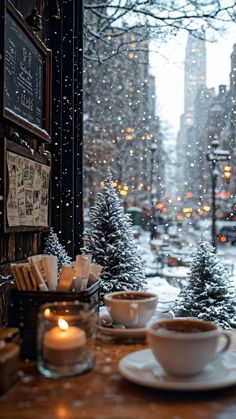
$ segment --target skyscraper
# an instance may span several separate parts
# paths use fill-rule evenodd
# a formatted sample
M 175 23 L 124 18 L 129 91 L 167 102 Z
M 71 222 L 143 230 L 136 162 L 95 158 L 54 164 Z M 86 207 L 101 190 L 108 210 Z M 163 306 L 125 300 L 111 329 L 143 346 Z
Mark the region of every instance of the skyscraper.
M 196 34 L 196 38 L 189 34 L 188 38 L 185 55 L 185 76 L 184 91 L 184 105 L 185 123 L 187 127 L 193 125 L 194 105 L 195 100 L 200 87 L 206 87 L 206 50 L 205 41 L 201 38 L 201 34 Z
M 177 161 L 181 163 L 178 168 L 177 176 L 178 180 L 178 194 L 183 195 L 188 191 L 191 191 L 191 184 L 192 168 L 194 164 L 193 159 L 193 149 L 195 149 L 195 143 L 196 141 L 193 128 L 194 122 L 194 112 L 195 100 L 199 92 L 205 88 L 206 84 L 206 48 L 204 38 L 204 32 L 202 31 L 194 35 L 189 34 L 186 47 L 185 58 L 184 94 L 184 113 L 181 117 L 180 122 L 180 128 L 177 139 Z

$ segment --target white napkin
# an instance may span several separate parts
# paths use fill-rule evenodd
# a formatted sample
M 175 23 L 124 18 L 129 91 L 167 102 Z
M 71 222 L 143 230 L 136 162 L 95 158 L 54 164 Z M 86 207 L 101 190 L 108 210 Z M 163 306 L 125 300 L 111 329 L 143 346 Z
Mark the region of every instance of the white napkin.
M 56 290 L 58 281 L 57 264 L 57 260 L 58 262 L 57 256 L 51 255 L 42 255 L 42 262 L 45 272 L 47 282 L 49 290 Z

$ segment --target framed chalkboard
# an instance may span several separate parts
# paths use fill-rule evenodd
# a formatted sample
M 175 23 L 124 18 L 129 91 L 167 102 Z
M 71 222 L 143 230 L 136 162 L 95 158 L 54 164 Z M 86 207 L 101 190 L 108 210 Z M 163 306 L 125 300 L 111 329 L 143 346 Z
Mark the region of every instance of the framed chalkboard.
M 1 56 L 0 63 L 0 108 L 1 116 L 8 122 L 22 129 L 31 136 L 43 141 L 50 141 L 51 85 L 51 53 L 27 25 L 22 17 L 8 0 L 3 0 L 0 6 L 0 13 L 3 20 L 4 24 L 0 26 L 0 52 Z

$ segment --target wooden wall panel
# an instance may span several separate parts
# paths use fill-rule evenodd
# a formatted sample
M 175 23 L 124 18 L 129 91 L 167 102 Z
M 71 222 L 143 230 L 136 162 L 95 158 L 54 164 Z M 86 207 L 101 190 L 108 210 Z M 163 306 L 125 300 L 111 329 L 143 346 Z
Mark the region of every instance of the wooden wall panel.
M 15 233 L 11 233 L 6 236 L 8 236 L 7 253 L 7 260 L 10 261 L 10 262 L 15 260 L 15 249 L 16 244 L 15 239 Z

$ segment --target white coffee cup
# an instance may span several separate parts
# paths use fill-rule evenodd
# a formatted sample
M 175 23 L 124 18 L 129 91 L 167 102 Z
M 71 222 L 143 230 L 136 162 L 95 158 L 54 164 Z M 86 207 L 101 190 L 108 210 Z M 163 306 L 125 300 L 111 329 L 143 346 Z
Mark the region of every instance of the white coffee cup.
M 115 292 L 108 294 L 104 295 L 104 302 L 107 308 L 110 315 L 115 323 L 124 325 L 128 328 L 139 328 L 145 326 L 155 313 L 158 299 L 157 295 L 153 293 L 138 291 L 122 291 L 120 292 Z
M 207 364 L 215 359 L 221 354 L 227 350 L 231 342 L 231 338 L 229 334 L 225 332 L 214 323 L 193 318 L 177 318 L 175 319 L 161 320 L 154 323 L 147 328 L 147 341 L 152 351 L 154 356 L 165 372 L 172 375 L 181 376 L 195 375 L 201 372 Z M 219 345 L 219 341 L 222 336 L 225 340 L 224 345 Z

